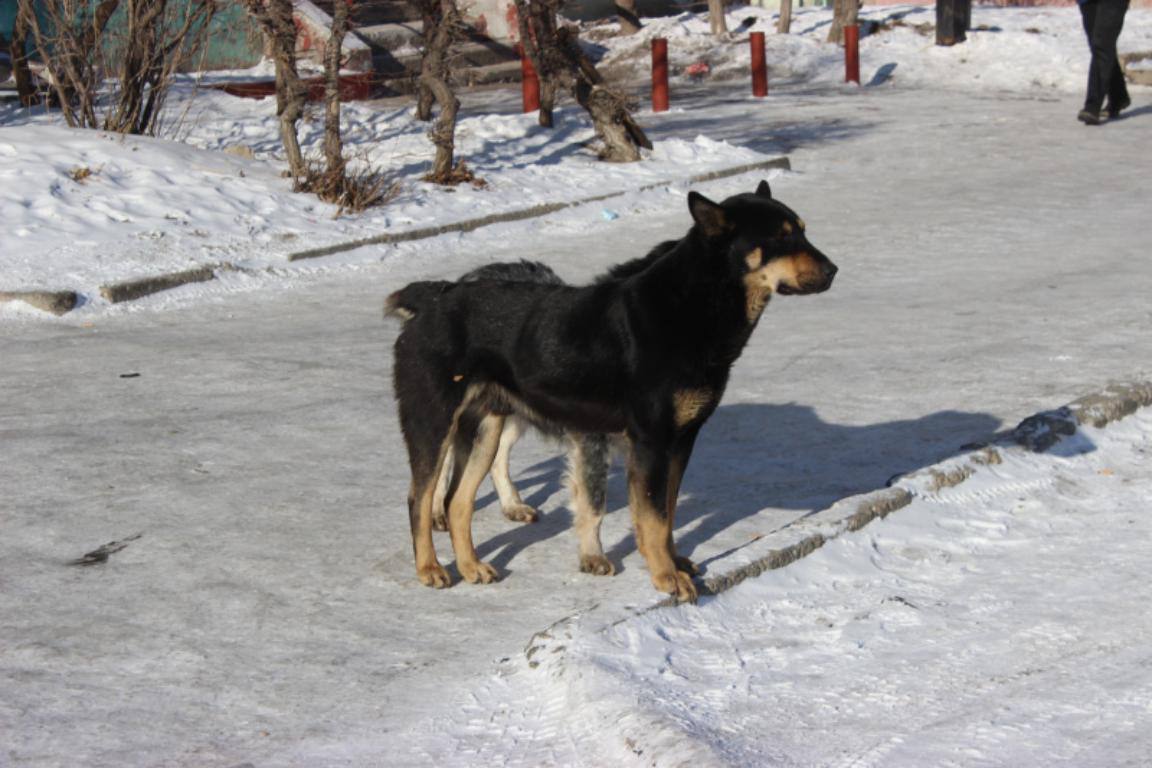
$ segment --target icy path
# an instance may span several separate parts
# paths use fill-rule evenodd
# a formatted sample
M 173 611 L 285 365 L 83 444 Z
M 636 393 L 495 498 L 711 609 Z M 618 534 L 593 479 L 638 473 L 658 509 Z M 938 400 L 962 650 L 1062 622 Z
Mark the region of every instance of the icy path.
M 564 660 L 512 671 L 490 684 L 459 720 L 444 727 L 442 759 L 489 764 L 807 766 L 1137 766 L 1152 752 L 1152 584 L 1146 575 L 1152 556 L 1152 412 L 1146 410 L 1104 430 L 1086 429 L 1049 456 L 1007 450 L 1000 465 L 986 467 L 961 486 L 918 501 L 891 517 L 832 542 L 805 559 L 699 605 L 656 611 L 607 630 L 565 639 Z
M 439 737 L 442 720 L 479 700 L 477 729 L 513 751 L 519 742 L 484 729 L 495 712 L 511 703 L 493 684 L 536 631 L 595 605 L 617 618 L 656 600 L 633 544 L 618 476 L 610 487 L 605 542 L 622 573 L 606 581 L 577 573 L 559 462 L 552 448 L 526 442 L 513 458 L 527 497 L 544 511 L 540 525 L 509 525 L 489 506 L 477 516 L 479 551 L 508 576 L 497 585 L 432 592 L 414 582 L 404 502 L 408 478 L 390 397 L 388 351 L 397 328 L 380 320 L 381 297 L 411 279 L 455 275 L 489 259 L 543 258 L 576 282 L 686 229 L 682 188 L 621 200 L 618 219 L 606 222 L 599 207 L 372 254 L 374 262 L 328 276 L 320 263 L 285 277 L 235 276 L 106 314 L 0 325 L 0 525 L 0 763 L 42 766 L 240 766 L 428 765 L 472 762 Z M 960 446 L 1120 378 L 1144 378 L 1152 356 L 1152 275 L 1147 260 L 1148 107 L 1096 134 L 1074 122 L 1075 98 L 1043 101 L 881 89 L 784 92 L 755 107 L 740 93 L 714 93 L 698 107 L 651 120 L 653 134 L 709 135 L 792 157 L 797 172 L 772 181 L 779 195 L 804 215 L 814 241 L 842 266 L 833 292 L 773 304 L 734 373 L 731 389 L 703 433 L 686 478 L 677 535 L 682 549 L 717 572 L 755 535 L 955 453 Z M 64 563 L 110 540 L 144 534 L 103 566 L 70 569 Z M 742 178 L 701 187 L 716 197 L 753 186 L 758 179 Z M 546 744 L 561 757 L 573 742 L 558 739 Z M 871 609 L 903 613 L 899 602 Z

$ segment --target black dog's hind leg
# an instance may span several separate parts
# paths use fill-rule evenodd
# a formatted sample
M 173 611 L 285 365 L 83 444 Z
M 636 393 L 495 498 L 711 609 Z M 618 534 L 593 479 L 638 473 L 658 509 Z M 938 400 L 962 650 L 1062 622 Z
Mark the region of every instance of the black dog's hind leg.
M 497 572 L 493 567 L 480 561 L 473 545 L 471 528 L 476 492 L 491 468 L 498 446 L 505 417 L 485 413 L 477 404 L 465 408 L 457 420 L 454 436 L 454 457 L 455 469 L 448 493 L 448 525 L 458 569 L 465 580 L 471 583 L 489 583 L 497 580 Z
M 412 477 L 408 498 L 409 517 L 413 543 L 417 576 L 424 585 L 439 588 L 450 586 L 452 580 L 437 559 L 432 537 L 433 523 L 432 510 L 437 478 L 447 453 L 447 440 L 451 430 L 451 419 L 430 417 L 426 412 L 418 424 L 404 418 L 406 409 L 401 402 L 401 416 L 409 457 Z
M 602 433 L 569 434 L 568 475 L 571 498 L 574 511 L 574 525 L 579 543 L 580 571 L 597 575 L 612 575 L 615 571 L 614 566 L 604 555 L 600 537 L 600 527 L 606 508 L 606 487 L 609 452 L 607 437 Z

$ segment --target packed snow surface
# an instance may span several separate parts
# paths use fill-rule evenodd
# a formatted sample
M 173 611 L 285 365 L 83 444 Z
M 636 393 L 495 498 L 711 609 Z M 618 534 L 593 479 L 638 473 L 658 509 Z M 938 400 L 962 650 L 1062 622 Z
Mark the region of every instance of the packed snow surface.
M 488 684 L 458 716 L 444 719 L 432 756 L 468 755 L 479 764 L 521 765 L 952 766 L 1138 765 L 1152 749 L 1152 612 L 1140 609 L 1152 600 L 1152 585 L 1145 576 L 1152 528 L 1152 413 L 1147 410 L 1105 430 L 1084 429 L 1047 456 L 1012 450 L 958 487 L 918 495 L 912 505 L 855 533 L 840 537 L 797 563 L 764 575 L 699 605 L 651 612 L 597 632 L 570 632 L 533 655 L 540 667 L 522 661 Z
M 599 39 L 607 69 L 636 67 L 656 31 L 673 38 L 673 110 L 639 117 L 657 146 L 641 164 L 598 164 L 583 115 L 567 106 L 553 134 L 517 112 L 514 90 L 468 95 L 460 134 L 462 155 L 488 186 L 444 191 L 418 181 L 432 153 L 407 104 L 347 105 L 348 136 L 359 158 L 394 171 L 398 196 L 384 208 L 354 217 L 287 190 L 271 104 L 190 91 L 177 98 L 168 134 L 152 140 L 66 130 L 52 117 L 3 107 L 0 125 L 0 291 L 41 287 L 80 290 L 86 303 L 59 319 L 10 301 L 0 315 L 0 765 L 254 767 L 545 765 L 1143 765 L 1151 748 L 1152 674 L 1148 643 L 1152 423 L 1146 413 L 1077 436 L 1046 456 L 1009 451 L 956 488 L 930 492 L 908 474 L 955 460 L 1037 410 L 1059 406 L 1115 378 L 1149 380 L 1152 355 L 1152 273 L 1148 268 L 1150 89 L 1137 87 L 1125 118 L 1092 130 L 1075 122 L 1088 57 L 1075 9 L 976 9 L 969 43 L 942 50 L 916 29 L 932 11 L 906 6 L 865 11 L 884 26 L 862 40 L 864 87 L 843 86 L 840 53 L 823 42 L 828 12 L 798 9 L 792 37 L 769 35 L 772 93 L 754 101 L 741 77 L 748 29 L 719 46 L 694 16 L 655 20 L 634 40 Z M 557 446 L 529 437 L 512 454 L 516 482 L 542 519 L 530 527 L 504 521 L 485 487 L 474 526 L 479 553 L 502 573 L 498 584 L 430 591 L 415 581 L 405 505 L 409 476 L 390 392 L 390 347 L 399 328 L 379 316 L 383 296 L 412 279 L 449 278 L 493 260 L 540 259 L 577 284 L 686 230 L 689 186 L 715 198 L 750 190 L 765 176 L 841 270 L 830 293 L 772 301 L 697 445 L 677 509 L 677 544 L 713 577 L 747 565 L 851 498 L 893 482 L 917 494 L 912 506 L 701 605 L 660 610 L 632 536 L 620 467 L 611 472 L 604 544 L 620 572 L 610 579 L 579 574 Z M 620 195 L 534 219 L 297 263 L 286 258 L 299 249 L 611 192 Z M 216 279 L 113 307 L 98 297 L 100 284 L 202 264 L 224 264 Z M 688 185 L 688 176 L 785 154 L 794 169 Z M 1151 50 L 1149 11 L 1129 11 L 1121 50 Z M 712 76 L 695 84 L 680 69 L 707 57 Z M 765 30 L 771 15 L 737 8 L 729 27 L 750 16 Z M 113 541 L 105 562 L 69 564 Z M 304 142 L 315 149 L 320 127 L 305 123 Z

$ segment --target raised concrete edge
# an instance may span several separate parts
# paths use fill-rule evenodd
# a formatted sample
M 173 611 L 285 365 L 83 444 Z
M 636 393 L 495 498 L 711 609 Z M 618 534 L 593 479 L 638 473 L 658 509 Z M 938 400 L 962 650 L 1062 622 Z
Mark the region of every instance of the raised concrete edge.
M 108 301 L 114 304 L 132 300 L 187 284 L 214 280 L 216 271 L 221 265 L 205 265 L 200 267 L 173 273 L 136 279 L 108 284 L 100 287 L 100 294 Z
M 1000 464 L 1002 450 L 1022 450 L 1044 453 L 1074 434 L 1081 424 L 1101 428 L 1152 405 L 1152 381 L 1114 382 L 1057 409 L 1034 414 L 992 443 L 978 447 L 894 480 L 896 485 L 848 497 L 759 538 L 741 548 L 750 551 L 746 562 L 718 574 L 705 576 L 698 585 L 700 596 L 717 596 L 749 578 L 795 563 L 841 535 L 856 531 L 909 505 L 920 495 L 963 484 L 982 466 Z M 530 666 L 538 666 L 541 651 L 548 650 L 559 655 L 577 625 L 597 614 L 606 627 L 623 623 L 638 615 L 678 605 L 674 598 L 666 598 L 625 617 L 608 616 L 597 606 L 590 611 L 568 617 L 533 635 L 524 649 Z
M 1152 382 L 1112 383 L 1055 410 L 1040 412 L 1026 418 L 1002 439 L 900 478 L 901 486 L 881 489 L 843 500 L 822 511 L 801 520 L 793 535 L 796 540 L 778 548 L 774 548 L 751 562 L 724 573 L 704 578 L 702 594 L 713 595 L 724 591 L 750 577 L 795 562 L 841 534 L 858 530 L 870 523 L 910 504 L 920 489 L 933 493 L 943 488 L 961 485 L 981 466 L 1001 463 L 1000 451 L 1017 446 L 1031 452 L 1047 452 L 1067 437 L 1073 436 L 1082 423 L 1099 428 L 1130 415 L 1140 408 L 1152 405 Z M 672 604 L 667 599 L 659 605 Z M 786 526 L 781 533 L 793 527 Z
M 469 232 L 490 225 L 540 217 L 560 210 L 619 197 L 629 192 L 644 191 L 674 184 L 678 180 L 662 180 L 633 188 L 575 200 L 540 204 L 522 209 L 502 212 L 482 217 L 422 228 L 382 234 L 292 253 L 287 256 L 290 262 L 333 255 L 367 246 L 403 243 L 453 233 Z M 701 183 L 759 170 L 791 170 L 790 157 L 782 156 L 691 176 L 686 179 L 687 183 Z
M 442 225 L 379 235 L 288 254 L 289 262 L 332 255 L 371 245 L 403 243 L 453 233 L 470 232 L 489 225 L 543 216 L 563 209 L 618 197 L 630 192 L 649 190 L 686 180 L 664 180 L 643 185 L 639 187 L 571 201 L 550 203 Z M 238 268 L 226 263 L 205 265 L 187 270 L 102 285 L 99 294 L 111 303 L 121 303 L 194 282 L 202 282 L 214 279 L 217 271 L 233 270 Z M 46 291 L 0 291 L 0 302 L 20 300 L 42 310 L 62 315 L 76 307 L 81 299 L 76 291 Z M 701 183 L 760 170 L 791 170 L 790 160 L 786 155 L 694 175 L 686 179 L 687 183 Z
M 0 303 L 15 301 L 21 301 L 37 309 L 59 316 L 63 315 L 75 308 L 80 300 L 79 294 L 74 291 L 28 290 L 30 291 L 0 291 Z

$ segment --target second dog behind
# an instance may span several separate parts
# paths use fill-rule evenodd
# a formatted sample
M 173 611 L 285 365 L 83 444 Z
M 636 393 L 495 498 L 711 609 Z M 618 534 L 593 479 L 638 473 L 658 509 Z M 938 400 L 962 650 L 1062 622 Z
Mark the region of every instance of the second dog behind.
M 543 428 L 549 437 L 562 438 L 567 442 L 567 478 L 573 507 L 588 505 L 594 509 L 593 516 L 598 519 L 606 512 L 606 482 L 611 450 L 608 436 L 601 433 L 580 433 L 551 429 L 546 425 L 536 425 Z M 530 424 L 523 417 L 513 414 L 503 418 L 498 445 L 489 474 L 506 518 L 515 522 L 532 523 L 538 519 L 538 511 L 523 501 L 511 477 L 510 451 Z M 479 267 L 462 275 L 457 282 L 505 282 L 544 285 L 566 285 L 550 267 L 542 263 L 523 260 L 518 262 L 500 262 Z M 440 473 L 433 499 L 433 525 L 438 530 L 447 530 L 448 489 L 459 484 L 457 470 L 462 468 L 454 461 L 454 452 L 449 452 Z M 600 575 L 612 575 L 615 567 L 605 558 L 587 554 L 602 550 L 598 526 L 580 531 L 582 537 L 595 540 L 581 543 L 579 567 L 584 572 Z M 623 279 L 642 271 L 671 248 L 677 241 L 668 241 L 657 246 L 645 256 L 616 266 L 596 279 L 597 283 Z

